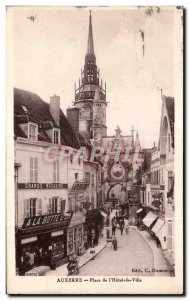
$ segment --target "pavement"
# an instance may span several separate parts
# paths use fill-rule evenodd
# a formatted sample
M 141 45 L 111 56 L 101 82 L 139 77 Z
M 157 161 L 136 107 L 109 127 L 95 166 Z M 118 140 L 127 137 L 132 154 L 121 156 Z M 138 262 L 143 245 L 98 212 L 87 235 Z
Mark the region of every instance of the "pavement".
M 100 238 L 99 241 L 98 245 L 93 248 L 93 250 L 96 252 L 92 254 L 90 252 L 92 248 L 87 249 L 85 253 L 81 256 L 78 256 L 79 260 L 79 268 L 80 268 L 90 261 L 91 260 L 92 260 L 106 247 L 107 243 L 105 238 L 103 237 L 106 235 L 102 235 L 104 236 Z M 56 270 L 51 270 L 45 274 L 47 275 L 45 276 L 67 276 L 68 274 L 67 265 L 69 264 L 67 263 L 63 265 L 56 268 Z
M 120 229 L 116 229 L 116 236 L 118 243 L 118 248 L 115 252 L 111 242 L 107 243 L 106 238 L 106 226 L 103 231 L 103 235 L 99 240 L 99 245 L 94 247 L 95 253 L 91 253 L 91 247 L 81 256 L 79 256 L 79 276 L 170 276 L 170 270 L 162 250 L 161 247 L 157 248 L 156 242 L 149 232 L 145 231 L 139 231 L 136 226 L 130 226 L 129 235 L 126 235 L 125 230 L 122 236 L 120 233 Z M 55 270 L 50 270 L 45 276 L 68 276 L 67 264 L 62 265 Z M 110 216 L 110 221 L 117 211 L 113 210 Z M 98 258 L 94 258 L 98 255 Z
M 153 253 L 154 264 L 154 268 L 157 270 L 166 270 L 162 272 L 156 272 L 156 276 L 170 276 L 171 274 L 170 275 L 171 270 L 164 255 L 163 251 L 161 247 L 157 247 L 156 241 L 155 240 L 148 231 L 140 231 L 136 228 L 138 227 L 133 226 L 133 230 L 134 228 L 144 239 L 147 242 L 151 249 Z
M 130 227 L 129 234 L 130 235 L 126 235 L 125 230 L 122 236 L 120 230 L 116 228 L 116 238 L 118 242 L 118 247 L 115 252 L 113 248 L 110 241 L 103 250 L 98 255 L 95 259 L 90 261 L 86 264 L 80 269 L 79 276 L 154 276 L 152 269 L 154 268 L 153 259 L 153 254 L 151 248 L 141 235 L 137 231 Z

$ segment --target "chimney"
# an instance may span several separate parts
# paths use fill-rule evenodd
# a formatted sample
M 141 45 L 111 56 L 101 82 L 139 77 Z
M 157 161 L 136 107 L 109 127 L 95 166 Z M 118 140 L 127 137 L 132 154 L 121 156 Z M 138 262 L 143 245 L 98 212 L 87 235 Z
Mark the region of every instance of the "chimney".
M 50 98 L 50 112 L 57 126 L 59 126 L 60 122 L 60 97 L 55 95 L 51 97 Z
M 67 114 L 67 119 L 75 133 L 78 138 L 79 132 L 79 108 L 75 107 L 71 107 L 73 108 L 69 108 L 66 110 Z

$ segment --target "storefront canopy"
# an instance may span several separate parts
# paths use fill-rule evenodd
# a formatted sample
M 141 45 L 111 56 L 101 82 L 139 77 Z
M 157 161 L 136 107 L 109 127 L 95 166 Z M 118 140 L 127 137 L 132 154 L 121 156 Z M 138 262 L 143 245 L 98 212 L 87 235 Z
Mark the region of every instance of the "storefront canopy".
M 149 212 L 145 217 L 143 220 L 143 223 L 148 227 L 150 227 L 153 222 L 158 218 L 158 216 L 151 212 Z
M 157 222 L 155 224 L 152 229 L 152 233 L 153 232 L 157 235 L 158 232 L 164 224 L 164 221 L 158 218 Z
M 89 221 L 90 223 L 91 219 L 94 219 L 94 222 L 96 219 L 96 222 L 99 218 L 102 219 L 102 215 L 103 216 L 107 214 L 101 209 L 99 208 L 95 209 L 92 209 L 87 211 L 86 216 L 86 222 Z
M 135 212 L 138 214 L 142 212 L 143 210 L 144 209 L 140 208 Z

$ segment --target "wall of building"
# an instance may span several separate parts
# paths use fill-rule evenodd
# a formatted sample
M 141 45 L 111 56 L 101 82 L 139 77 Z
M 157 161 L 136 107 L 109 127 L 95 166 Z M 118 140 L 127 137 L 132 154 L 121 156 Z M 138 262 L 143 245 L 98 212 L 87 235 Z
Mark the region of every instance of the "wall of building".
M 85 194 L 85 201 L 87 198 L 92 205 L 91 208 L 96 208 L 97 206 L 97 165 L 98 164 L 87 161 L 84 161 L 84 174 L 89 173 L 90 175 L 90 181 L 88 186 L 86 190 L 84 196 Z
M 38 204 L 38 199 L 41 199 L 40 213 L 37 207 L 37 214 L 49 214 L 49 199 L 52 199 L 54 197 L 58 197 L 59 201 L 59 205 L 61 200 L 65 200 L 65 204 L 67 205 L 68 193 L 68 166 L 67 159 L 61 160 L 59 162 L 59 172 L 57 171 L 59 179 L 58 177 L 56 181 L 53 175 L 53 162 L 45 160 L 45 151 L 51 144 L 39 142 L 32 142 L 28 140 L 19 138 L 15 145 L 15 162 L 21 164 L 18 170 L 18 185 L 17 193 L 18 221 L 18 226 L 22 225 L 25 217 L 26 205 L 26 200 L 32 198 L 37 199 L 37 206 Z M 40 183 L 47 184 L 60 183 L 65 185 L 61 188 L 43 188 L 38 185 L 38 189 L 32 189 L 28 184 L 26 189 L 24 185 L 29 183 Z M 36 169 L 37 177 L 34 176 L 33 180 L 31 180 L 31 171 L 30 158 L 37 158 L 37 164 Z M 57 153 L 54 156 L 58 161 L 59 157 Z M 60 205 L 57 210 L 60 212 Z M 35 171 L 32 171 L 33 175 Z

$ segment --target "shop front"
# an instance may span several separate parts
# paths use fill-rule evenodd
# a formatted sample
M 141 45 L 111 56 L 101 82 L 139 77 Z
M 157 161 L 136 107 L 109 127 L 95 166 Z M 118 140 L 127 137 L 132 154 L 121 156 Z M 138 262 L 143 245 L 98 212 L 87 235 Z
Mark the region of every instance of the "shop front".
M 83 254 L 85 251 L 85 249 L 84 244 L 86 239 L 85 236 L 85 226 L 84 228 L 85 218 L 86 218 L 84 213 L 79 211 L 74 213 L 73 213 L 70 224 L 69 224 L 67 232 L 67 255 L 69 255 L 75 253 L 79 255 Z
M 86 214 L 86 224 L 88 231 L 87 240 L 88 238 L 88 245 L 91 246 L 93 242 L 94 245 L 98 245 L 98 241 L 100 236 L 102 235 L 102 231 L 104 224 L 104 214 L 106 217 L 106 215 L 103 211 L 101 214 L 101 209 L 97 208 L 97 209 L 88 210 Z
M 55 268 L 60 265 L 64 264 L 67 260 L 67 229 L 70 222 L 71 216 L 65 216 L 61 214 L 51 214 L 49 215 L 43 215 L 29 218 L 25 218 L 24 222 L 21 228 L 17 231 L 16 235 L 17 243 L 17 268 L 19 271 L 19 275 L 24 275 L 28 271 L 35 267 L 43 265 L 50 266 L 51 268 Z

